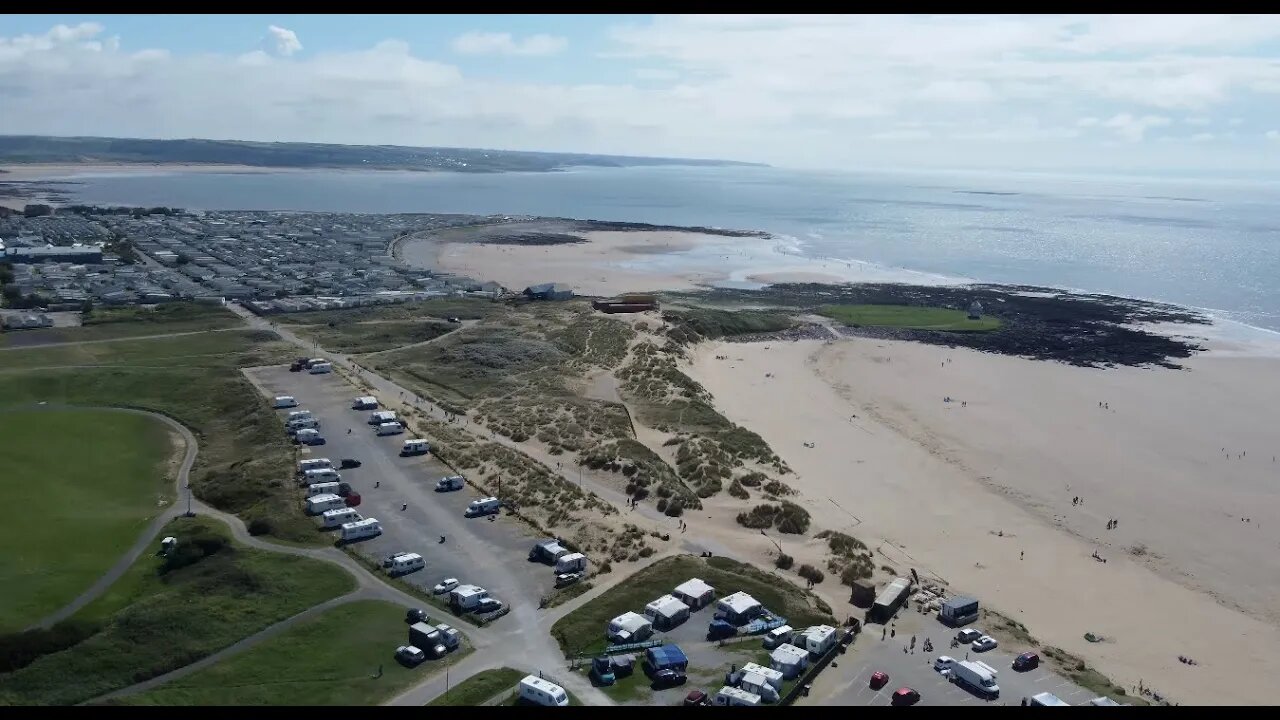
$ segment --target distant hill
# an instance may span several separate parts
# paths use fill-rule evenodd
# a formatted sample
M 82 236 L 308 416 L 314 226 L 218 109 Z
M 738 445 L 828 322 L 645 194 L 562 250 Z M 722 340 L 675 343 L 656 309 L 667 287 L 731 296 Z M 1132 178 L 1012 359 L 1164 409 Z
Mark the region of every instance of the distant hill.
M 343 145 L 306 143 L 229 141 L 195 139 L 167 140 L 37 136 L 0 136 L 0 164 L 87 164 L 98 163 L 187 164 L 219 164 L 289 168 L 330 168 L 470 172 L 482 173 L 515 171 L 544 172 L 575 166 L 621 167 L 644 166 L 763 166 L 759 164 L 733 161 L 451 148 Z

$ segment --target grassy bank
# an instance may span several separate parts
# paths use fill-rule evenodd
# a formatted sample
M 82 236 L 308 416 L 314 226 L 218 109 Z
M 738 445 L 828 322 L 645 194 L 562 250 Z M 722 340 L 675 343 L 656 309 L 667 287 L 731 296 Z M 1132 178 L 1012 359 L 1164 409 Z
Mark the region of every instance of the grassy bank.
M 79 703 L 185 666 L 319 603 L 353 590 L 356 582 L 348 573 L 327 563 L 236 546 L 224 525 L 208 518 L 178 518 L 161 532 L 179 538 L 179 550 L 168 560 L 148 555 L 138 559 L 139 572 L 132 572 L 127 596 L 117 596 L 112 604 L 121 607 L 108 615 L 101 604 L 82 620 L 96 629 L 86 638 L 69 647 L 42 655 L 29 665 L 0 677 L 0 704 L 35 705 Z
M 877 327 L 958 332 L 990 331 L 1001 327 L 1000 319 L 988 316 L 970 320 L 966 311 L 945 308 L 897 305 L 876 305 L 858 304 L 854 305 L 824 305 L 817 309 L 820 314 L 850 326 L 859 327 Z
M 13 333 L 0 334 L 0 347 L 21 347 L 52 343 L 92 341 L 138 337 L 150 335 L 183 332 L 193 332 L 238 327 L 241 323 L 241 319 L 221 306 L 189 303 L 169 303 L 152 308 L 130 307 L 96 309 L 81 316 L 82 325 L 78 327 L 36 329 Z
M 799 626 L 834 622 L 829 608 L 824 608 L 816 597 L 781 577 L 726 558 L 705 559 L 688 555 L 662 559 L 641 570 L 558 621 L 551 627 L 551 633 L 567 656 L 596 653 L 606 648 L 605 630 L 609 620 L 627 611 L 641 612 L 645 604 L 664 594 L 670 593 L 676 586 L 694 577 L 700 578 L 716 588 L 716 597 L 723 597 L 740 590 L 750 594 L 772 611 L 787 617 L 792 625 Z M 710 614 L 699 614 L 687 622 L 709 622 Z
M 325 705 L 368 706 L 380 703 L 465 657 L 470 651 L 462 648 L 441 660 L 429 661 L 410 669 L 394 661 L 395 648 L 407 643 L 407 631 L 401 607 L 384 601 L 368 600 L 341 605 L 217 664 L 144 693 L 119 698 L 111 704 L 192 706 L 239 705 L 265 706 L 278 705 L 320 706 Z
M 0 585 L 7 589 L 0 597 L 0 632 L 14 632 L 67 604 L 103 574 L 130 548 L 151 519 L 174 498 L 174 482 L 166 463 L 174 451 L 168 428 L 155 419 L 137 415 L 89 410 L 33 410 L 0 412 L 0 435 L 3 439 L 7 501 L 21 510 L 7 520 L 7 531 L 0 536 Z
M 401 321 L 374 321 L 353 323 L 291 326 L 291 330 L 303 337 L 317 343 L 324 348 L 345 353 L 358 353 L 379 352 L 439 338 L 455 330 L 458 326 L 440 321 L 405 320 Z
M 513 692 L 519 682 L 527 673 L 504 667 L 479 672 L 451 688 L 444 694 L 431 701 L 427 706 L 477 706 L 500 695 Z

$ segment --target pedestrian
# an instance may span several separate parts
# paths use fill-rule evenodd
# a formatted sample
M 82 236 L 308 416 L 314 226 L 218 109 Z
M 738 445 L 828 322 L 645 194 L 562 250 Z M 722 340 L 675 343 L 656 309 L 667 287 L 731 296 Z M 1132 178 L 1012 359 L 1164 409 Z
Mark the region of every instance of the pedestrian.
M 375 481 L 375 488 L 378 488 L 380 485 L 380 481 Z
M 1020 560 L 1023 560 L 1025 557 L 1025 551 L 1020 551 Z
M 890 630 L 890 637 L 896 637 L 896 629 L 892 628 Z
M 882 628 L 882 641 L 886 639 L 888 629 L 886 628 Z
M 347 434 L 352 434 L 352 429 L 348 427 Z

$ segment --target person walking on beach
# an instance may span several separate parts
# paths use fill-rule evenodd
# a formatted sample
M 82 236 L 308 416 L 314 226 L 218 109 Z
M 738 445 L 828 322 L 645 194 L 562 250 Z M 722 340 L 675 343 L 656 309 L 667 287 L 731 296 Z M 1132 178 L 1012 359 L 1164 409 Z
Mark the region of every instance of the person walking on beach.
M 1026 559 L 1025 558 L 1025 551 L 1020 551 L 1020 560 Z

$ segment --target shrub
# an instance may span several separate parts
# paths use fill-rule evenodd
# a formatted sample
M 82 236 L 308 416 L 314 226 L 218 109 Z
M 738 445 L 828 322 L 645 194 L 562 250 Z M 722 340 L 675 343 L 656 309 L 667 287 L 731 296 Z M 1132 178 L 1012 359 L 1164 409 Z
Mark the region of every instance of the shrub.
M 775 565 L 778 569 L 787 570 L 791 568 L 794 564 L 794 558 L 785 554 L 780 554 L 775 561 Z
M 253 536 L 267 535 L 272 532 L 273 526 L 268 518 L 257 517 L 250 521 L 247 527 L 249 534 Z
M 650 493 L 648 489 L 643 487 L 639 487 L 633 492 L 632 496 L 638 501 L 642 500 L 648 497 Z
M 652 556 L 655 552 L 653 548 L 646 546 L 639 551 L 639 557 L 643 559 Z
M 803 534 L 810 526 L 810 515 L 805 509 L 796 504 L 784 501 L 780 506 L 776 518 L 778 531 L 787 534 Z
M 746 489 L 737 481 L 735 481 L 729 486 L 728 493 L 732 496 L 741 499 L 749 499 L 750 495 Z
M 772 527 L 774 523 L 774 519 L 778 511 L 777 507 L 766 503 L 758 505 L 748 512 L 743 512 L 738 514 L 736 519 L 739 524 L 752 529 L 766 529 Z
M 743 486 L 752 487 L 759 487 L 770 479 L 767 476 L 759 472 L 750 472 L 738 479 L 738 480 Z
M 665 512 L 668 506 L 668 501 L 667 497 L 663 496 L 661 492 L 663 488 L 659 488 L 659 494 L 660 496 L 657 502 L 657 510 L 661 512 Z
M 610 561 L 606 561 L 597 568 L 597 574 L 605 574 L 611 572 L 612 569 Z
M 683 502 L 679 498 L 669 503 L 667 509 L 665 510 L 665 514 L 670 517 L 681 517 L 683 513 L 684 507 Z
M 815 584 L 821 583 L 825 578 L 824 572 L 808 564 L 804 564 L 799 568 L 798 573 L 801 577 Z
M 40 628 L 0 636 L 0 673 L 12 672 L 30 664 L 42 656 L 62 651 L 73 647 L 97 633 L 102 627 L 96 623 L 70 619 L 46 629 Z

